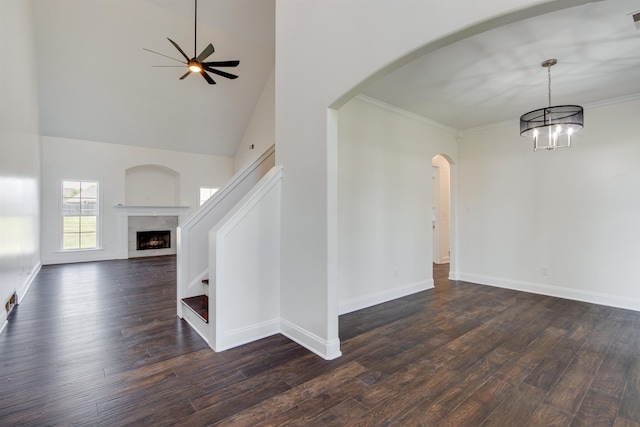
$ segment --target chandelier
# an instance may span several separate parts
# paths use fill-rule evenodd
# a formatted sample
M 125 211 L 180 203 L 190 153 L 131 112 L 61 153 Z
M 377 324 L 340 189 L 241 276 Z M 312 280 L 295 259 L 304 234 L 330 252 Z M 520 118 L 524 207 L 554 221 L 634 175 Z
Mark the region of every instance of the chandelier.
M 526 113 L 520 117 L 520 132 L 521 136 L 532 138 L 534 146 L 534 151 L 545 150 L 554 150 L 557 148 L 567 148 L 571 146 L 571 137 L 573 133 L 579 130 L 583 127 L 583 109 L 581 106 L 573 105 L 551 106 L 551 77 L 550 68 L 557 63 L 557 59 L 549 59 L 542 62 L 541 66 L 547 68 L 548 76 L 548 97 L 549 107 L 539 109 Z

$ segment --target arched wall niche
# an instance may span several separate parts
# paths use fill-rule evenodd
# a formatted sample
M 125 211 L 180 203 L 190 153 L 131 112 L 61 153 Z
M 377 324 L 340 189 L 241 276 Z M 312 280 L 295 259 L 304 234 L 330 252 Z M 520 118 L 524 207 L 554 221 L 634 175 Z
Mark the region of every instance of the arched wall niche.
M 139 165 L 126 169 L 125 174 L 125 204 L 131 206 L 178 206 L 180 203 L 180 174 L 176 171 L 172 169 L 161 165 L 148 164 L 146 165 Z

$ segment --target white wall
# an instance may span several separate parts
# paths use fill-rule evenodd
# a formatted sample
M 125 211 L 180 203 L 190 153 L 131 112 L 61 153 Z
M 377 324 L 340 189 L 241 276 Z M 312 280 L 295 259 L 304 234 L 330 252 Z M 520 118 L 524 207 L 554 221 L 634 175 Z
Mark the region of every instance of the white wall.
M 534 153 L 530 142 L 518 136 L 518 123 L 466 133 L 459 147 L 458 196 L 458 277 L 466 280 L 640 310 L 640 244 L 640 167 L 640 141 L 636 123 L 640 114 L 640 96 L 623 103 L 597 108 L 585 108 L 585 128 L 576 135 L 571 149 Z
M 6 315 L 4 305 L 14 292 L 18 292 L 18 302 L 22 298 L 40 265 L 39 228 L 40 145 L 36 71 L 37 67 L 32 17 L 31 2 L 23 0 L 1 0 L 0 5 L 0 81 L 0 330 L 5 323 Z
M 279 283 L 280 257 L 279 250 L 280 222 L 281 168 L 276 167 L 271 169 L 231 211 L 209 232 L 210 239 L 209 258 L 210 271 L 215 273 L 210 294 L 210 310 L 213 320 L 209 327 L 215 328 L 215 333 L 209 337 L 209 342 L 217 352 L 275 334 L 280 331 L 280 302 Z
M 235 173 L 259 157 L 270 147 L 275 144 L 275 67 L 270 74 L 266 82 L 262 93 L 256 105 L 250 121 L 244 132 L 242 139 L 235 154 L 234 167 Z
M 433 201 L 432 158 L 440 152 L 455 160 L 457 153 L 456 132 L 390 108 L 361 96 L 351 101 L 339 110 L 338 179 L 338 274 L 340 313 L 352 311 L 433 287 L 432 265 L 433 253 L 432 207 Z
M 174 170 L 155 165 L 142 165 L 130 168 L 125 171 L 125 204 L 132 206 L 173 206 L 180 205 L 180 174 Z
M 277 163 L 284 166 L 285 174 L 282 186 L 282 227 L 281 268 L 282 316 L 294 327 L 290 335 L 313 337 L 318 353 L 330 358 L 339 357 L 337 253 L 337 136 L 335 112 L 327 109 L 344 98 L 357 94 L 357 86 L 393 62 L 424 46 L 428 49 L 437 47 L 436 41 L 463 29 L 506 13 L 543 3 L 537 0 L 495 0 L 488 2 L 469 0 L 433 1 L 389 0 L 376 1 L 364 0 L 318 0 L 312 1 L 276 0 L 276 121 Z M 547 2 L 560 7 L 567 2 Z M 526 12 L 520 18 L 530 17 Z
M 180 174 L 179 185 L 179 205 L 188 206 L 192 212 L 199 204 L 199 186 L 221 187 L 232 175 L 233 158 L 220 157 L 189 153 L 54 137 L 43 137 L 42 187 L 42 259 L 44 264 L 111 259 L 118 258 L 118 216 L 114 205 L 125 204 L 125 171 L 133 166 L 150 164 L 172 169 Z M 60 182 L 65 179 L 90 180 L 99 181 L 101 186 L 101 215 L 102 249 L 97 251 L 71 252 L 60 252 L 61 243 L 60 234 Z

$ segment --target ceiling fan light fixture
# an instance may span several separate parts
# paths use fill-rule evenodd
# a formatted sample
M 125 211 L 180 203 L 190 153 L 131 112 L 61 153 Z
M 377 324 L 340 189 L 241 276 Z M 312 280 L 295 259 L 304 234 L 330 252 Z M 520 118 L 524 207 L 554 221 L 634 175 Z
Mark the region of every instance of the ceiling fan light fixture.
M 542 62 L 541 66 L 547 68 L 548 74 L 548 91 L 549 107 L 538 109 L 527 113 L 521 116 L 520 121 L 520 132 L 521 136 L 533 138 L 534 151 L 544 150 L 554 150 L 557 148 L 569 148 L 571 145 L 571 135 L 582 128 L 584 123 L 583 107 L 576 105 L 551 106 L 551 84 L 550 67 L 557 63 L 557 59 L 549 59 Z
M 182 56 L 184 60 L 177 59 L 149 49 L 143 48 L 145 50 L 168 58 L 181 63 L 187 66 L 188 71 L 178 79 L 182 80 L 194 73 L 198 73 L 211 85 L 217 84 L 209 74 L 210 73 L 229 79 L 235 79 L 239 76 L 217 69 L 219 67 L 235 67 L 239 65 L 240 60 L 222 61 L 213 61 L 205 62 L 208 57 L 216 51 L 210 42 L 201 53 L 196 56 L 197 50 L 197 0 L 194 0 L 195 11 L 194 18 L 194 56 L 190 58 L 178 44 L 171 39 L 167 37 L 167 39 L 176 49 Z
M 199 73 L 203 71 L 201 64 L 198 62 L 194 60 L 190 60 L 188 63 L 188 67 L 190 71 Z

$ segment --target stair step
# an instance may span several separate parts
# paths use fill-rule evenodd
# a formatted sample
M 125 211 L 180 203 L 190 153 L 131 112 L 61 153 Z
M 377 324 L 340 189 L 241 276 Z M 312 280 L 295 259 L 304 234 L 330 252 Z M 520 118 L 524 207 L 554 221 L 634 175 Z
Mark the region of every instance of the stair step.
M 203 279 L 202 282 L 204 284 L 209 285 L 209 279 Z
M 206 323 L 208 323 L 208 295 L 199 295 L 193 297 L 183 298 L 182 301 L 183 304 L 197 315 Z

